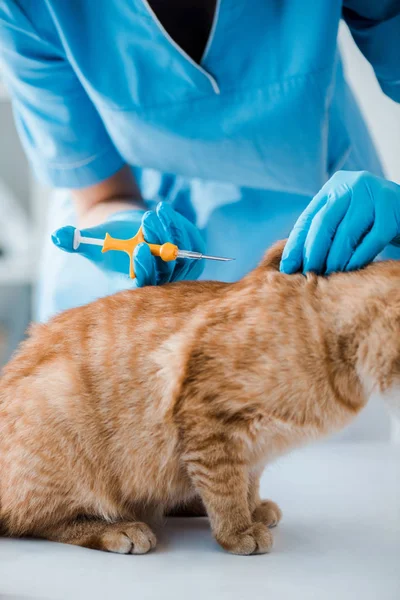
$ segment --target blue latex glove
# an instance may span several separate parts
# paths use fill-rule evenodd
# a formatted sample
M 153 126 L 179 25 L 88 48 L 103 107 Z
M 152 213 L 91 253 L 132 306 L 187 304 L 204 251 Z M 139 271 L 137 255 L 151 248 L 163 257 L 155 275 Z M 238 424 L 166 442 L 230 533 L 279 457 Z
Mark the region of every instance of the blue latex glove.
M 310 271 L 329 274 L 334 271 L 348 271 L 360 268 L 372 261 L 390 242 L 397 243 L 395 239 L 400 233 L 400 186 L 392 182 L 375 176 L 367 172 L 339 171 L 325 184 L 298 219 L 288 239 L 282 258 L 280 270 L 285 273 L 290 274 L 301 270 L 305 273 Z
M 160 202 L 154 212 L 146 212 L 138 210 L 130 210 L 117 213 L 110 218 L 107 222 L 91 228 L 81 230 L 81 234 L 86 237 L 103 239 L 107 233 L 116 238 L 127 239 L 134 236 L 142 224 L 144 237 L 147 242 L 157 244 L 172 242 L 182 249 L 204 253 L 205 247 L 201 234 L 191 222 L 174 210 L 166 202 Z M 134 251 L 134 269 L 136 276 L 135 281 L 136 287 L 143 287 L 147 285 L 157 285 L 185 279 L 195 279 L 199 277 L 204 267 L 204 260 L 181 260 L 166 262 L 151 255 L 149 247 L 145 244 L 139 244 Z M 52 238 L 55 245 L 68 252 L 76 252 L 95 262 L 98 266 L 110 272 L 129 274 L 129 258 L 124 252 L 110 251 L 102 254 L 100 246 L 81 244 L 77 250 L 73 250 L 73 239 L 75 228 L 68 226 L 60 229 L 54 234 Z

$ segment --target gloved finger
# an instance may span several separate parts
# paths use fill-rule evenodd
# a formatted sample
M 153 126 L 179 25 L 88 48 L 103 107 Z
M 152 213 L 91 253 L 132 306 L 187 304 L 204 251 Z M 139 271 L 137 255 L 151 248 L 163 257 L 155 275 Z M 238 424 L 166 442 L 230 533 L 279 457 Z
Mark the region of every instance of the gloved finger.
M 134 259 L 134 269 L 136 280 L 136 287 L 143 287 L 151 285 L 156 285 L 156 270 L 155 259 L 151 254 L 149 247 L 146 244 L 142 243 L 135 248 L 133 257 Z
M 168 241 L 177 245 L 178 247 L 183 249 L 189 243 L 189 238 L 185 222 L 186 220 L 169 206 L 166 202 L 160 202 L 157 206 L 156 213 L 160 223 L 165 231 L 168 239 Z
M 182 223 L 185 233 L 185 239 L 181 241 L 184 246 L 180 248 L 202 253 L 206 252 L 205 242 L 201 233 L 195 225 L 185 217 L 174 211 L 178 215 L 177 224 Z M 178 281 L 178 279 L 197 279 L 203 271 L 205 266 L 205 260 L 178 260 L 174 275 Z M 181 265 L 181 269 L 177 271 L 179 262 Z M 168 210 L 172 212 L 172 210 L 168 205 Z
M 303 264 L 304 246 L 307 236 L 310 227 L 313 219 L 318 212 L 324 205 L 326 201 L 326 195 L 323 187 L 298 218 L 290 234 L 284 249 L 280 266 L 280 271 L 287 274 L 291 274 L 300 270 Z
M 77 231 L 75 227 L 69 226 L 65 226 L 55 232 L 52 236 L 53 243 L 61 249 L 67 252 L 76 253 L 88 259 L 102 268 L 111 272 L 127 274 L 129 266 L 129 260 L 126 255 L 113 251 L 102 253 L 102 249 L 100 245 L 95 245 L 84 243 L 76 244 L 75 236 Z M 86 237 L 103 239 L 105 234 L 102 230 L 105 225 L 98 227 L 80 231 L 80 235 Z
M 165 202 L 161 202 L 157 207 L 156 212 L 160 222 L 164 229 L 169 240 L 181 249 L 188 250 L 192 250 L 191 242 L 188 233 L 188 228 L 185 219 L 175 211 Z M 178 281 L 187 278 L 190 267 L 191 260 L 177 259 L 174 264 L 174 269 L 171 277 L 171 281 Z
M 187 250 L 204 253 L 204 241 L 198 229 L 189 221 L 170 207 L 167 203 L 163 202 L 157 208 L 157 215 L 174 243 L 182 250 Z M 197 279 L 201 274 L 204 269 L 204 260 L 177 259 L 173 274 L 171 280 L 175 281 L 193 279 Z
M 81 255 L 96 263 L 100 263 L 104 264 L 109 257 L 102 253 L 101 246 L 97 245 L 85 244 L 82 243 L 77 246 L 75 240 L 76 228 L 72 226 L 64 226 L 52 234 L 52 240 L 55 245 L 64 251 L 71 253 L 76 253 Z M 89 230 L 84 230 L 79 233 L 86 237 L 97 237 Z
M 156 213 L 160 222 L 164 228 L 170 241 L 175 244 L 182 250 L 187 250 L 204 253 L 205 245 L 202 236 L 196 227 L 184 217 L 178 213 L 166 202 L 162 202 L 157 206 Z M 176 281 L 190 278 L 195 279 L 200 276 L 204 268 L 204 260 L 177 259 L 172 276 L 170 281 Z
M 350 260 L 354 252 L 360 243 L 362 239 L 372 227 L 375 219 L 375 212 L 373 203 L 370 204 L 364 203 L 361 212 L 359 207 L 353 199 L 347 212 L 342 221 L 338 227 L 331 246 L 329 252 L 326 263 L 326 274 L 336 271 L 343 271 Z
M 173 241 L 168 236 L 167 232 L 161 223 L 156 213 L 148 211 L 144 216 L 142 220 L 142 226 L 144 237 L 146 242 L 161 245 L 167 242 Z M 155 258 L 156 270 L 157 284 L 161 284 L 168 283 L 171 279 L 176 261 L 165 262 L 160 258 Z
M 71 253 L 75 251 L 74 246 L 74 237 L 76 228 L 72 226 L 65 226 L 60 228 L 53 233 L 51 237 L 53 244 L 63 250 Z
M 371 230 L 366 235 L 354 253 L 347 265 L 345 270 L 349 271 L 361 268 L 373 261 L 384 249 L 390 242 L 396 233 L 396 227 L 394 221 L 389 225 L 386 216 L 378 214 Z
M 328 197 L 327 202 L 315 216 L 310 226 L 304 246 L 303 269 L 303 273 L 308 272 L 322 273 L 325 269 L 326 260 L 334 237 L 340 223 L 344 217 L 349 207 L 351 194 L 348 190 L 344 195 Z
M 155 212 L 153 211 L 147 211 L 143 216 L 141 224 L 145 240 L 149 243 L 160 244 L 167 242 L 165 230 L 160 223 Z

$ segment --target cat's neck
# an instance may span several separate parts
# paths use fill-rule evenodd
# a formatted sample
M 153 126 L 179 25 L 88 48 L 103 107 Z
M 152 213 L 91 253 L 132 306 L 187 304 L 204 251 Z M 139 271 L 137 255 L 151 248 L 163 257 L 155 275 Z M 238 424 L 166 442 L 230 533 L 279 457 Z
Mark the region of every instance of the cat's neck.
M 400 381 L 400 268 L 400 263 L 383 263 L 372 265 L 361 272 L 336 274 L 327 278 L 308 275 L 283 276 L 267 262 L 250 274 L 234 289 L 244 293 L 248 287 L 252 293 L 252 308 L 246 307 L 246 313 L 252 312 L 252 321 L 261 323 L 264 318 L 271 323 L 279 319 L 277 330 L 281 339 L 285 341 L 284 351 L 290 350 L 292 358 L 302 365 L 303 373 L 299 369 L 299 374 L 310 387 L 309 396 L 299 392 L 295 385 L 287 386 L 287 399 L 273 403 L 272 412 L 282 422 L 289 422 L 300 429 L 306 424 L 314 423 L 313 430 L 316 436 L 325 434 L 343 427 L 364 407 L 373 392 L 392 389 L 395 376 Z M 266 328 L 266 339 L 275 328 L 272 324 Z M 305 396 L 304 402 L 297 403 L 296 398 Z M 251 342 L 244 340 L 244 345 Z
M 281 422 L 303 435 L 310 437 L 318 437 L 342 428 L 360 411 L 368 400 L 357 372 L 357 348 L 352 345 L 351 332 L 344 326 L 345 300 L 348 290 L 336 285 L 334 292 L 329 289 L 329 280 L 312 275 L 282 276 L 277 270 L 266 270 L 261 266 L 255 273 L 247 278 L 247 284 L 251 290 L 252 306 L 247 306 L 245 312 L 251 323 L 260 323 L 257 348 L 260 353 L 263 346 L 267 353 L 272 351 L 271 362 L 276 361 L 278 373 L 275 378 L 273 391 L 267 388 L 265 396 L 269 412 Z M 248 336 L 242 338 L 243 348 L 254 345 L 253 331 L 250 326 Z M 261 360 L 260 373 L 264 365 L 269 374 L 272 364 Z M 286 362 L 292 365 L 293 371 L 289 373 L 285 367 Z M 278 392 L 285 389 L 284 396 Z
M 361 384 L 367 401 L 375 391 L 383 391 L 391 386 L 395 378 L 400 376 L 400 290 L 398 284 L 398 265 L 394 265 L 381 263 L 374 265 L 362 272 L 346 275 L 338 275 L 320 282 L 319 290 L 322 313 L 325 319 L 325 326 L 334 359 L 343 370 L 353 374 Z

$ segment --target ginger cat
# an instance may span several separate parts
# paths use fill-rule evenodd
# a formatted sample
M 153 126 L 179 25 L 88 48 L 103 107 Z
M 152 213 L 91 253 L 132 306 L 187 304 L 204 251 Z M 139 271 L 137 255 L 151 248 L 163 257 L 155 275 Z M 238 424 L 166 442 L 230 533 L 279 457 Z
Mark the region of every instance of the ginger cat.
M 400 381 L 400 262 L 376 263 L 359 272 L 319 277 L 312 275 L 282 275 L 278 270 L 283 241 L 267 253 L 260 266 L 238 283 L 187 282 L 123 292 L 62 314 L 48 324 L 33 327 L 30 338 L 25 341 L 0 380 L 0 527 L 4 535 L 36 537 L 119 553 L 145 553 L 157 545 L 148 523 L 178 506 L 203 501 L 216 540 L 229 552 L 244 554 L 269 552 L 273 542 L 270 527 L 278 523 L 282 515 L 275 502 L 259 499 L 259 478 L 266 464 L 292 448 L 343 427 L 362 409 L 374 389 L 389 393 Z

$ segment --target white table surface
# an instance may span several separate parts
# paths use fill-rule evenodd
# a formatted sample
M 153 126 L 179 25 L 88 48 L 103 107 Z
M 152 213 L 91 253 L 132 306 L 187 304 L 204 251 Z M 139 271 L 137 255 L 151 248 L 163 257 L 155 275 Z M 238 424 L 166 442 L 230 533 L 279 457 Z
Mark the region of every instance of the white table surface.
M 139 600 L 155 599 L 192 600 L 202 599 L 297 600 L 400 600 L 400 448 L 382 443 L 370 444 L 341 443 L 336 445 L 321 445 L 299 451 L 281 459 L 264 474 L 262 486 L 265 495 L 280 503 L 285 518 L 275 532 L 275 547 L 270 555 L 244 557 L 232 556 L 220 550 L 211 537 L 206 519 L 171 519 L 164 529 L 158 532 L 159 544 L 155 553 L 142 556 L 122 556 L 42 541 L 0 539 L 0 598 L 35 598 L 79 600 L 132 598 Z

